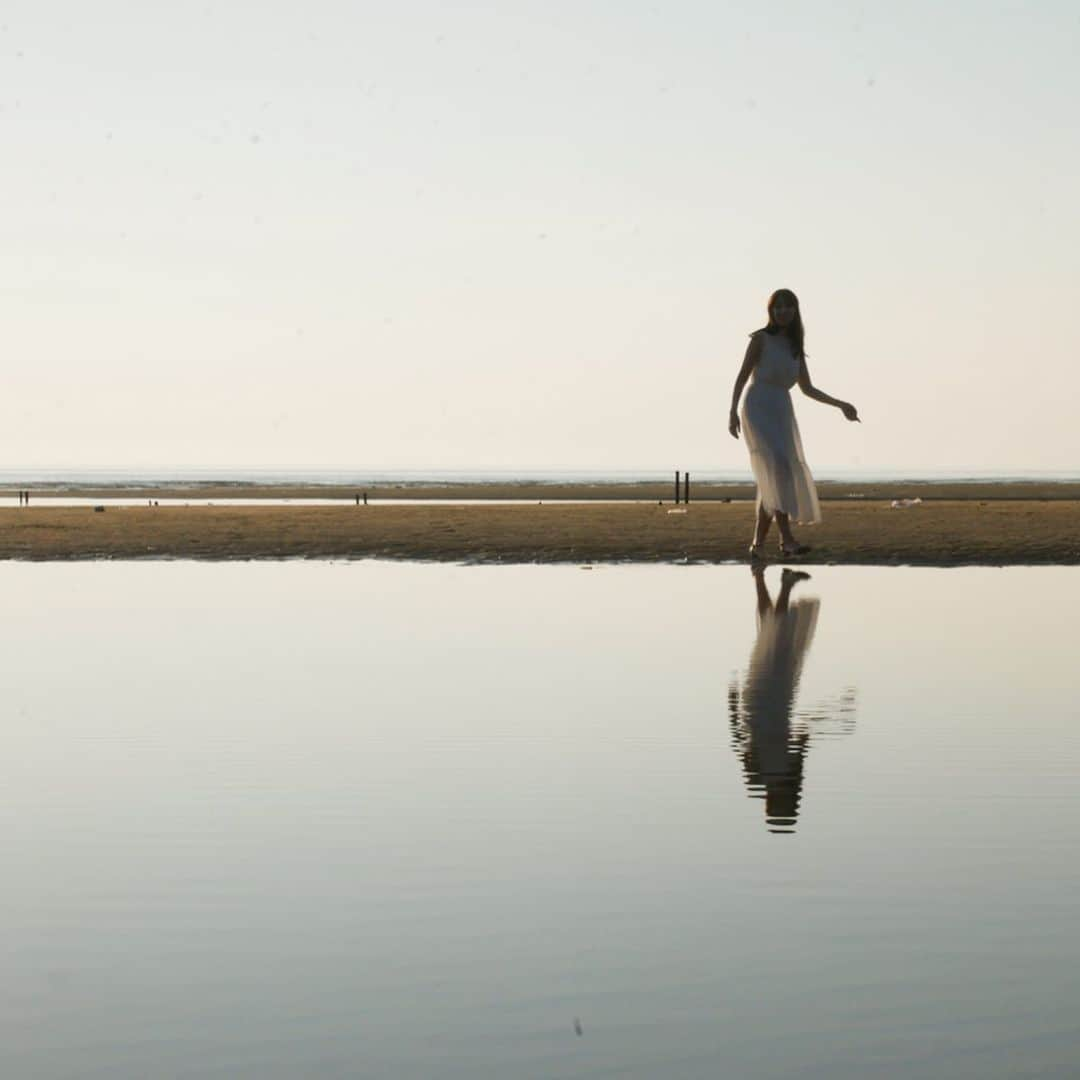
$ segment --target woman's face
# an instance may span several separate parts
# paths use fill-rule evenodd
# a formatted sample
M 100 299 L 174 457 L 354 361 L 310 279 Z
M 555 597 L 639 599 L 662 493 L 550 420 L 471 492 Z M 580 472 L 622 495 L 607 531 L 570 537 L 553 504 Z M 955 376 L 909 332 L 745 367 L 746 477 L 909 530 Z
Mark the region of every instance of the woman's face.
M 771 309 L 771 318 L 774 324 L 780 327 L 786 327 L 792 322 L 796 314 L 797 309 L 795 305 L 785 298 L 782 298 L 775 301 Z

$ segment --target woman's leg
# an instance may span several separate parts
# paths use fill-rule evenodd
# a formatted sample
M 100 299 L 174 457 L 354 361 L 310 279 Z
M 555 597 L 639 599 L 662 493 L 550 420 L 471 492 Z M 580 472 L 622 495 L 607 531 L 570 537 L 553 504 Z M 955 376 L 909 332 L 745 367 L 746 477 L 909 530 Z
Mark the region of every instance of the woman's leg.
M 782 544 L 786 546 L 795 546 L 797 542 L 791 531 L 790 524 L 790 518 L 788 514 L 777 510 L 775 516 Z
M 757 513 L 753 544 L 756 547 L 763 545 L 769 531 L 772 519 L 772 514 L 766 511 L 759 499 L 757 503 Z

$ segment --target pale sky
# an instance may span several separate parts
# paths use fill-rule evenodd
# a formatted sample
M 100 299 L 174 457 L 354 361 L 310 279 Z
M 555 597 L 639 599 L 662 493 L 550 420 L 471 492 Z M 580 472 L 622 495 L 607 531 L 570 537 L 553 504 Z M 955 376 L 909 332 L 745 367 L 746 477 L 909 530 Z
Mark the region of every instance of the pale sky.
M 813 469 L 1080 469 L 1080 353 L 1070 326 L 1080 293 L 1080 123 L 1080 11 L 1074 2 L 972 3 L 513 2 L 201 2 L 13 0 L 0 15 L 0 104 L 4 353 L 0 467 L 277 466 L 746 469 L 746 447 L 725 432 L 732 382 L 770 291 L 786 285 L 801 297 L 812 376 L 821 388 L 860 407 L 862 426 L 794 393 L 807 456 Z

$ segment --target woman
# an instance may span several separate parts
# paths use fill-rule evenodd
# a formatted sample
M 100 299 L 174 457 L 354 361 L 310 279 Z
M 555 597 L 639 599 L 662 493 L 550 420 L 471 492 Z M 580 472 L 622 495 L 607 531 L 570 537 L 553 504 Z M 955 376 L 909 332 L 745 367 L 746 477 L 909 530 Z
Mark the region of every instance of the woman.
M 839 408 L 849 421 L 860 420 L 854 406 L 818 390 L 811 383 L 803 347 L 804 330 L 797 298 L 789 289 L 779 289 L 768 299 L 769 324 L 753 334 L 734 386 L 729 422 L 730 434 L 737 439 L 740 431 L 739 400 L 746 382 L 750 380 L 742 411 L 741 426 L 744 431 L 757 487 L 757 517 L 753 541 L 749 549 L 751 559 L 763 559 L 763 545 L 774 516 L 780 533 L 780 550 L 783 556 L 803 555 L 811 549 L 797 541 L 791 530 L 791 520 L 808 524 L 822 520 L 815 485 L 804 457 L 789 391 L 796 382 L 807 397 Z

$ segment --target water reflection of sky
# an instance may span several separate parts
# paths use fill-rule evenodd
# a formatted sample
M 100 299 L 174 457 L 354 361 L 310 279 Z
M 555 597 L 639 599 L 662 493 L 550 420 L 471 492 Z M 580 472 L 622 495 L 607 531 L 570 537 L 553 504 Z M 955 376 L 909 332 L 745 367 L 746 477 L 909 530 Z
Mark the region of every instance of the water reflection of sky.
M 175 563 L 1 564 L 4 746 L 0 761 L 5 837 L 2 1072 L 13 1077 L 215 1075 L 362 1075 L 408 1077 L 596 1076 L 909 1077 L 1068 1075 L 1077 1061 L 1075 908 L 1080 767 L 1071 622 L 1080 580 L 1075 569 L 941 570 L 818 568 L 787 597 L 793 627 L 761 629 L 760 595 L 747 567 L 475 567 L 373 563 Z M 745 752 L 798 780 L 798 797 L 774 808 L 794 835 L 769 836 L 762 798 L 747 798 Z M 770 692 L 754 689 L 778 640 L 795 659 Z M 770 566 L 763 579 L 776 615 L 781 572 Z

